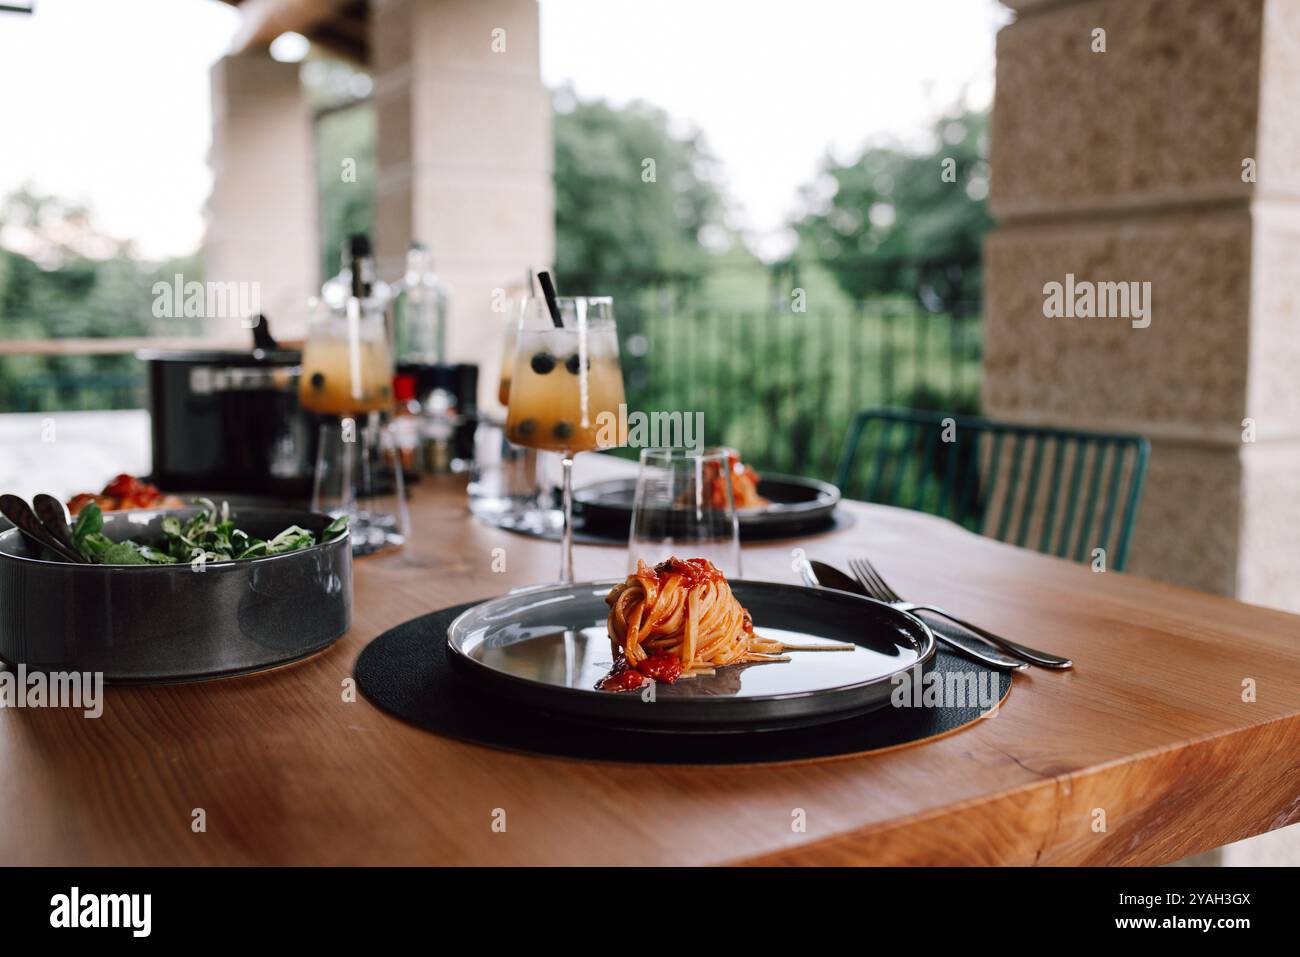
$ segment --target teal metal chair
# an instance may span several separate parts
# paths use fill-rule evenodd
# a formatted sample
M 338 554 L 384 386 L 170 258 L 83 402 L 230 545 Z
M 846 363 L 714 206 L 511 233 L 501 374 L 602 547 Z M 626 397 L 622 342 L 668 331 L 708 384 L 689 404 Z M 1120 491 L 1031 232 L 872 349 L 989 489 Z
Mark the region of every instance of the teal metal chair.
M 858 413 L 850 427 L 837 472 L 837 482 L 846 497 L 909 508 L 947 517 L 973 531 L 1010 543 L 1078 561 L 1093 562 L 1095 548 L 1105 549 L 1105 568 L 1124 570 L 1149 455 L 1149 442 L 1142 436 L 1025 426 L 972 417 L 898 409 L 871 409 Z

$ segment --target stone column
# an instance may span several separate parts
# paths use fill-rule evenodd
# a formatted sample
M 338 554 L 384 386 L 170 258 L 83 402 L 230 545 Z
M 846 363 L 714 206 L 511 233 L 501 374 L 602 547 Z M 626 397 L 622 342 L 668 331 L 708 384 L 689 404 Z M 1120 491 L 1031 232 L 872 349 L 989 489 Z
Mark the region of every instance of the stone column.
M 262 54 L 249 53 L 224 57 L 212 68 L 213 139 L 210 156 L 214 184 L 208 203 L 208 225 L 203 248 L 206 280 L 220 282 L 258 282 L 262 311 L 268 315 L 274 336 L 283 339 L 300 339 L 305 334 L 307 298 L 320 290 L 313 133 L 310 111 L 300 89 L 297 64 L 279 63 Z M 249 338 L 237 319 L 214 323 L 214 335 L 240 341 Z
M 376 192 L 376 246 L 381 275 L 400 275 L 407 245 L 415 238 L 431 246 L 437 272 L 454 289 L 447 348 L 452 360 L 478 362 L 481 367 L 481 401 L 495 395 L 495 379 L 501 344 L 501 316 L 491 310 L 493 290 L 522 283 L 527 267 L 546 268 L 553 254 L 554 230 L 550 99 L 540 79 L 537 0 L 379 0 L 373 4 L 371 53 L 378 124 L 378 180 Z
M 1300 4 L 1276 0 L 1004 0 L 1018 15 L 998 36 L 996 96 L 993 115 L 991 204 L 998 226 L 986 244 L 985 409 L 993 417 L 1143 433 L 1152 441 L 1152 458 L 1132 547 L 1132 572 L 1289 610 L 1300 610 L 1300 374 L 1300 290 L 1300 124 Z M 1127 319 L 1045 318 L 1044 285 L 1069 275 L 1093 282 L 1151 282 L 1150 326 L 1138 329 Z
M 1300 342 L 1295 335 L 1300 302 L 1293 283 L 1300 241 L 1300 157 L 1295 112 L 1300 101 L 1300 6 L 1281 0 L 1076 0 L 1005 0 L 1019 15 L 999 34 L 992 139 L 992 207 L 999 226 L 987 241 L 985 407 L 993 417 L 1140 432 L 1152 440 L 1152 459 L 1133 544 L 1131 571 L 1260 603 L 1300 611 L 1300 546 L 1292 531 L 1300 518 L 1300 496 L 1293 494 L 1300 457 Z M 1093 282 L 1151 282 L 1151 323 L 1145 329 L 1121 319 L 1045 318 L 1043 285 L 1068 276 Z

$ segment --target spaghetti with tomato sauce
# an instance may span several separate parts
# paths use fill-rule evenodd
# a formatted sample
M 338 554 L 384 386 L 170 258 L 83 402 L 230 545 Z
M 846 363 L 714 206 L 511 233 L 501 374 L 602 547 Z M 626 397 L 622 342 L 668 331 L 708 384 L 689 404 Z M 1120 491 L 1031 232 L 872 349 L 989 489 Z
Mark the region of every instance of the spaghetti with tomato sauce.
M 636 690 L 651 680 L 670 684 L 683 677 L 714 674 L 717 667 L 743 663 L 787 661 L 786 650 L 849 650 L 851 645 L 794 646 L 756 635 L 751 615 L 734 596 L 725 576 L 709 560 L 671 558 L 653 567 L 639 560 L 636 572 L 611 589 L 605 600 L 610 608 L 607 624 L 615 661 L 612 671 L 596 686 L 603 691 Z
M 727 483 L 731 488 L 731 499 L 736 509 L 760 508 L 772 504 L 769 500 L 758 493 L 759 476 L 755 469 L 741 462 L 738 453 L 731 449 L 727 449 L 725 472 L 721 463 L 712 461 L 705 463 L 703 477 L 711 505 L 720 509 L 727 507 Z

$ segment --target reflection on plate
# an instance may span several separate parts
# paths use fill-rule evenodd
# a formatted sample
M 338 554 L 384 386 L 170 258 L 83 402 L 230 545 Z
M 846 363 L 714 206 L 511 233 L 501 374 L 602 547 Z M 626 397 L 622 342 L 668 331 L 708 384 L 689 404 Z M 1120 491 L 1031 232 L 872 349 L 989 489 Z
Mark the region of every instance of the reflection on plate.
M 915 664 L 920 655 L 914 647 L 895 645 L 887 652 L 855 645 L 850 653 L 814 653 L 791 669 L 788 662 L 747 662 L 719 667 L 714 674 L 680 679 L 672 684 L 659 683 L 655 694 L 666 697 L 748 697 L 813 693 L 843 684 L 872 680 L 899 667 Z M 478 662 L 493 670 L 534 682 L 578 690 L 594 689 L 613 667 L 614 659 L 603 619 L 583 629 L 522 628 L 508 625 L 492 633 L 492 638 L 469 642 L 468 654 Z M 816 644 L 824 639 L 806 632 L 760 626 L 763 635 L 791 644 Z

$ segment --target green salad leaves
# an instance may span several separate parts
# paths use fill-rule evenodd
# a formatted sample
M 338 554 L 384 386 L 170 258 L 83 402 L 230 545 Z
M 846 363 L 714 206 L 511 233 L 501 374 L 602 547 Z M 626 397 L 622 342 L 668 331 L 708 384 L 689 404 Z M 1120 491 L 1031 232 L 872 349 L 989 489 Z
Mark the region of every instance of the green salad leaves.
M 219 509 L 210 499 L 195 499 L 201 509 L 196 515 L 184 522 L 178 517 L 168 516 L 162 521 L 163 541 L 154 545 L 142 545 L 130 540 L 115 542 L 102 533 L 103 515 L 97 504 L 89 502 L 80 513 L 72 530 L 73 545 L 91 561 L 100 564 L 137 565 L 189 563 L 197 565 L 265 557 L 310 547 L 319 543 L 314 533 L 297 525 L 286 528 L 269 540 L 256 538 L 234 526 L 228 503 L 223 502 Z M 332 540 L 347 531 L 347 516 L 342 516 L 330 524 L 321 534 L 320 543 Z

